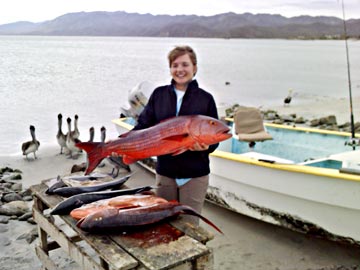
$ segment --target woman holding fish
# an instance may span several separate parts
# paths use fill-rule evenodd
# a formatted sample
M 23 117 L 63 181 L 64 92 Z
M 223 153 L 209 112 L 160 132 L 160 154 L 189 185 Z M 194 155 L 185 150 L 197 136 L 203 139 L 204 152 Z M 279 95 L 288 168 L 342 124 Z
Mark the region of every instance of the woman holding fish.
M 168 57 L 170 71 L 172 78 L 170 85 L 161 86 L 155 89 L 150 97 L 148 102 L 138 119 L 138 123 L 133 130 L 141 130 L 155 125 L 168 118 L 183 115 L 203 115 L 218 119 L 217 108 L 213 97 L 211 94 L 200 88 L 194 77 L 197 71 L 197 59 L 194 50 L 188 46 L 178 46 L 169 52 Z M 209 154 L 217 148 L 218 144 L 208 145 L 200 143 L 195 143 L 190 151 L 180 153 L 158 156 L 156 171 L 156 175 L 157 195 L 168 200 L 176 200 L 183 204 L 188 205 L 200 213 L 204 202 L 209 180 L 210 167 L 209 166 Z M 193 223 L 198 224 L 198 217 L 184 216 L 184 218 Z

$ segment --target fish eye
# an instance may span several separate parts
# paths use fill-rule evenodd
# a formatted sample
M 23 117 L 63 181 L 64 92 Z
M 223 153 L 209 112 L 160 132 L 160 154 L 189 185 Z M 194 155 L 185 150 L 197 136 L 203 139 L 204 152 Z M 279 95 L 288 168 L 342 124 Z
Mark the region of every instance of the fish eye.
M 209 122 L 210 125 L 215 125 L 215 121 L 211 120 Z

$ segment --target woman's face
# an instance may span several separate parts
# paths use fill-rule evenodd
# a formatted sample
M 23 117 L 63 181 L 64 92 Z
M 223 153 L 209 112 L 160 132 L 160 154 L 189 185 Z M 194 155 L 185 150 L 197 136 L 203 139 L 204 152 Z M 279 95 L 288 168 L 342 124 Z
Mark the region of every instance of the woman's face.
M 186 90 L 186 88 L 188 84 L 193 78 L 193 77 L 196 72 L 197 68 L 192 62 L 189 55 L 187 54 L 183 54 L 185 55 L 180 56 L 173 61 L 170 67 L 170 72 L 172 77 L 176 83 L 175 86 L 178 90 Z

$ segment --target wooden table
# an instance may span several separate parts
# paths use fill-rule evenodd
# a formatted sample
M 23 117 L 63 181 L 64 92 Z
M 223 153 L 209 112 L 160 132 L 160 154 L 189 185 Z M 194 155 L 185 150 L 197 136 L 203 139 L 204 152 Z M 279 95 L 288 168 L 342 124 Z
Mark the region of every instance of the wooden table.
M 51 257 L 49 252 L 60 247 L 67 253 L 69 257 L 79 264 L 80 268 L 88 270 L 93 269 L 114 269 L 118 270 L 131 269 L 151 270 L 160 269 L 189 270 L 213 270 L 213 252 L 205 245 L 214 236 L 200 227 L 194 227 L 182 222 L 180 218 L 172 221 L 156 224 L 137 232 L 102 235 L 87 233 L 76 227 L 76 220 L 69 215 L 59 216 L 55 219 L 61 220 L 63 226 L 69 227 L 73 235 L 66 233 L 59 226 L 53 216 L 49 214 L 47 209 L 54 207 L 65 198 L 59 196 L 44 194 L 48 186 L 43 183 L 31 187 L 34 199 L 33 212 L 34 219 L 37 223 L 39 232 L 39 243 L 36 247 L 36 253 L 43 265 L 43 269 L 59 269 Z M 87 250 L 83 246 L 85 240 Z

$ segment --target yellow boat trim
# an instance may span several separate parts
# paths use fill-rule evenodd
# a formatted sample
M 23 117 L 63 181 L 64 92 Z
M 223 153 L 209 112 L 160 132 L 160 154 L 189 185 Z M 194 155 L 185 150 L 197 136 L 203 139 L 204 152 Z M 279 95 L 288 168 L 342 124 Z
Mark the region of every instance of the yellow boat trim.
M 133 129 L 134 126 L 125 122 L 123 122 L 127 119 L 125 118 L 116 118 L 118 119 L 114 119 L 111 121 L 115 124 L 125 128 L 125 129 L 129 130 Z
M 320 176 L 335 178 L 345 180 L 356 181 L 360 182 L 360 176 L 353 174 L 341 173 L 338 171 L 340 170 L 301 165 L 293 164 L 287 164 L 271 163 L 257 160 L 249 157 L 243 156 L 240 154 L 236 154 L 218 150 L 216 150 L 210 154 L 212 156 L 225 159 L 232 160 L 238 162 L 250 164 L 252 165 L 265 167 L 273 169 L 283 170 L 295 172 Z
M 303 127 L 287 125 L 279 124 L 267 123 L 269 122 L 264 122 L 265 127 L 271 127 L 276 128 L 289 130 L 306 132 L 311 133 L 316 133 L 341 136 L 347 137 L 351 137 L 352 135 L 350 132 L 334 131 L 315 128 Z M 235 120 L 232 118 L 227 118 L 229 117 L 225 118 L 226 121 L 232 122 Z M 355 137 L 360 138 L 360 134 L 355 134 Z

